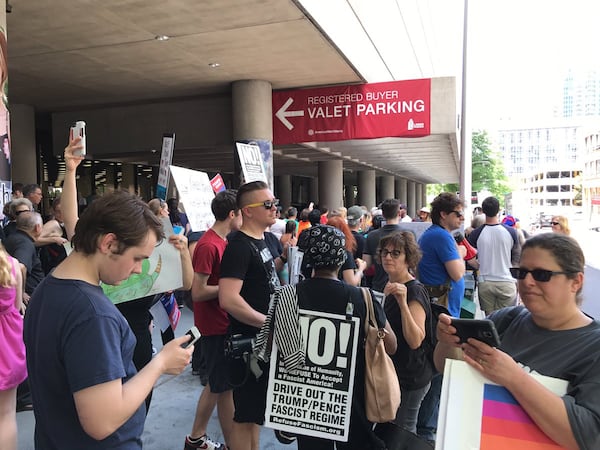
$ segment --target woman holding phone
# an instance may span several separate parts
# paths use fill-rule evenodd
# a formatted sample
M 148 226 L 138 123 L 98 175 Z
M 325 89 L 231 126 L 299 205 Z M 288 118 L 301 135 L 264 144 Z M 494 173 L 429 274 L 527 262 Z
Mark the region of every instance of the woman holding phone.
M 487 317 L 496 324 L 501 340 L 500 348 L 494 348 L 472 338 L 462 345 L 448 315 L 440 315 L 437 329 L 438 341 L 435 351 L 435 366 L 442 372 L 446 357 L 463 360 L 488 379 L 507 388 L 531 418 L 548 437 L 564 448 L 573 449 L 600 449 L 600 323 L 581 311 L 584 274 L 584 255 L 578 243 L 570 237 L 556 233 L 543 233 L 528 239 L 522 247 L 520 267 L 511 269 L 511 273 L 518 281 L 518 290 L 524 307 L 503 308 Z M 529 376 L 528 371 L 568 381 L 567 394 L 561 397 L 551 392 Z

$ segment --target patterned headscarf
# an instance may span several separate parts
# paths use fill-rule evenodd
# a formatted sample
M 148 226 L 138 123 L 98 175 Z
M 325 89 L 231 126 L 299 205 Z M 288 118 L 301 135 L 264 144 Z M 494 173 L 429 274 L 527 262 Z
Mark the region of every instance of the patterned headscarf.
M 342 231 L 334 227 L 327 225 L 317 225 L 303 231 L 300 235 L 298 245 L 299 249 L 303 252 L 308 264 L 314 268 L 318 268 L 336 266 L 340 266 L 345 262 L 347 255 L 345 247 L 345 237 Z

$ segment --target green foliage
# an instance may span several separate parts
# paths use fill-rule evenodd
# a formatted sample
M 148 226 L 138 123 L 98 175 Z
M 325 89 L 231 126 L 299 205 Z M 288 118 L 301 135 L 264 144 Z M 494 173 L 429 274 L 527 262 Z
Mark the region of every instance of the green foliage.
M 472 133 L 472 190 L 477 192 L 485 190 L 490 192 L 502 202 L 505 194 L 509 193 L 512 190 L 505 174 L 502 158 L 499 152 L 492 147 L 486 131 L 477 131 Z M 427 191 L 428 195 L 436 195 L 442 192 L 456 192 L 460 191 L 458 183 L 446 184 L 428 185 Z

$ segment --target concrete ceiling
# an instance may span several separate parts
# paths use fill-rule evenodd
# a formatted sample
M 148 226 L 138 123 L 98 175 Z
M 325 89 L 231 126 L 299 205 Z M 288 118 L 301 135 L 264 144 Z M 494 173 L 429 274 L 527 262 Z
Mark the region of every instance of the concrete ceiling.
M 328 14 L 319 9 L 319 2 L 283 0 L 11 0 L 12 12 L 6 16 L 9 48 L 9 97 L 11 103 L 33 105 L 37 111 L 50 112 L 123 104 L 140 103 L 229 92 L 231 82 L 243 79 L 269 79 L 274 89 L 381 81 L 373 73 L 379 67 L 356 54 L 357 44 L 340 51 L 349 42 L 340 37 L 327 18 L 336 14 L 350 14 L 346 23 L 359 22 L 361 31 L 371 46 L 361 54 L 377 58 L 387 80 L 456 75 L 435 68 L 434 23 L 435 0 L 377 1 L 377 8 L 365 7 L 373 0 L 332 0 L 326 4 L 338 8 Z M 275 172 L 316 176 L 315 161 L 343 158 L 347 173 L 368 168 L 422 182 L 449 182 L 458 180 L 456 136 L 434 135 L 421 139 L 382 139 L 275 147 Z M 391 64 L 380 28 L 373 19 L 374 14 L 398 17 L 392 36 L 397 41 L 394 59 L 407 61 L 405 65 Z M 202 160 L 206 152 L 196 152 L 186 155 L 187 166 L 201 169 L 209 165 Z M 415 50 L 418 45 L 427 46 L 422 55 Z M 161 35 L 170 36 L 166 41 L 156 40 Z M 209 67 L 214 62 L 221 64 L 217 69 Z

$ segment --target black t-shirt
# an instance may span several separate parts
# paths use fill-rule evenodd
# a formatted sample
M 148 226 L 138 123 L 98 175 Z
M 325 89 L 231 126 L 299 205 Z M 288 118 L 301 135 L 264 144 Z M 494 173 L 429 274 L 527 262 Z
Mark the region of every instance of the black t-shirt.
M 366 306 L 360 289 L 346 284 L 337 280 L 320 278 L 313 278 L 300 282 L 297 286 L 299 308 L 320 312 L 345 315 L 348 302 L 352 302 L 354 309 L 353 317 L 360 317 L 359 332 L 352 407 L 350 425 L 350 433 L 349 440 L 352 444 L 352 448 L 377 448 L 375 444 L 376 440 L 373 434 L 371 426 L 367 420 L 365 410 L 364 376 L 365 371 L 364 332 L 366 313 Z M 374 301 L 374 312 L 379 327 L 384 327 L 386 320 L 384 310 L 378 302 Z
M 398 347 L 396 352 L 392 357 L 400 382 L 402 387 L 411 390 L 422 388 L 430 381 L 433 375 L 433 369 L 426 356 L 426 336 L 421 346 L 417 350 L 412 350 L 404 338 L 402 330 L 402 321 L 400 309 L 394 296 L 389 295 L 385 299 L 384 308 L 386 316 L 392 328 L 396 335 Z M 423 285 L 418 280 L 413 280 L 406 283 L 408 303 L 415 301 L 422 305 L 426 313 L 425 331 L 428 335 L 431 330 L 431 309 L 429 305 L 429 297 Z
M 363 234 L 360 233 L 356 231 L 352 231 L 352 233 L 356 241 L 357 246 L 355 251 L 354 254 L 354 258 L 360 258 L 362 259 L 364 251 L 366 244 L 366 239 Z
M 273 257 L 264 239 L 255 239 L 240 231 L 231 235 L 221 261 L 220 278 L 234 278 L 244 280 L 240 294 L 252 308 L 266 315 L 268 311 L 270 296 L 274 286 L 280 285 L 275 269 Z M 240 322 L 230 315 L 230 330 L 232 334 L 256 335 L 260 329 Z

